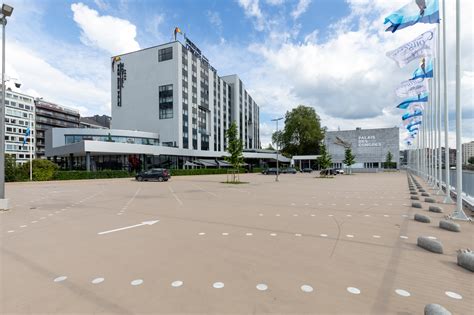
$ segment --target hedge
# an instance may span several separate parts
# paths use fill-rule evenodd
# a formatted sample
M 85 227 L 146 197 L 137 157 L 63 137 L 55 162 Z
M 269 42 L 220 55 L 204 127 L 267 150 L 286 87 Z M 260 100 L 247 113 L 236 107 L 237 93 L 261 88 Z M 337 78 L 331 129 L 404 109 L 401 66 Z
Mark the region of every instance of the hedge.
M 118 170 L 105 170 L 103 171 L 88 172 L 86 171 L 57 171 L 52 179 L 55 180 L 67 180 L 90 179 L 95 179 L 116 178 L 121 178 L 134 177 L 135 175 L 134 173 L 130 173 L 126 171 Z
M 210 169 L 202 168 L 200 169 L 171 169 L 170 171 L 170 175 L 173 176 L 197 175 L 207 175 L 224 174 L 231 173 L 232 169 L 225 168 L 217 169 Z M 253 168 L 251 173 L 256 173 L 261 172 L 261 168 Z M 240 169 L 239 173 L 242 174 L 248 172 L 248 170 L 246 169 Z

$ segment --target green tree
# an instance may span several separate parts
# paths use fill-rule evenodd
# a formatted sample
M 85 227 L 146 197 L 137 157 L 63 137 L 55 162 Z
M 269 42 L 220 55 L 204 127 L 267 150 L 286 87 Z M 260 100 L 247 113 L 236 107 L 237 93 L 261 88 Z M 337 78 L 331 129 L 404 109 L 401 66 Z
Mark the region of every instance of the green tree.
M 319 145 L 320 151 L 320 157 L 318 158 L 318 162 L 322 170 L 321 175 L 325 177 L 326 175 L 327 177 L 328 173 L 323 171 L 328 168 L 332 165 L 332 160 L 331 155 L 327 152 L 326 147 L 323 143 Z
M 474 156 L 472 156 L 468 158 L 468 163 L 470 164 L 474 164 Z
M 349 174 L 352 174 L 352 170 L 351 166 L 355 163 L 355 157 L 352 153 L 352 151 L 350 147 L 345 149 L 345 158 L 343 161 L 343 163 L 349 167 Z
M 392 168 L 392 164 L 393 164 L 392 162 L 393 156 L 391 152 L 389 150 L 386 156 L 385 164 L 385 168 Z
M 227 152 L 231 155 L 225 158 L 225 160 L 230 163 L 233 167 L 234 171 L 232 175 L 232 182 L 239 182 L 238 172 L 240 167 L 243 163 L 243 147 L 242 140 L 238 138 L 237 133 L 237 126 L 234 120 L 226 132 L 227 142 L 228 143 L 227 148 Z
M 18 173 L 18 168 L 16 164 L 16 159 L 14 155 L 6 154 L 5 155 L 5 181 L 8 182 L 13 182 L 18 180 L 18 176 L 17 171 Z
M 274 143 L 279 143 L 282 153 L 288 155 L 302 155 L 319 154 L 319 146 L 324 137 L 324 129 L 321 128 L 320 119 L 313 107 L 300 105 L 285 114 L 285 126 L 283 130 L 273 134 L 272 139 Z
M 32 177 L 34 181 L 43 181 L 52 180 L 54 176 L 58 169 L 57 165 L 51 161 L 44 159 L 36 159 L 32 161 Z M 26 162 L 21 167 L 21 171 L 22 177 L 25 177 L 29 179 L 29 172 L 30 162 Z

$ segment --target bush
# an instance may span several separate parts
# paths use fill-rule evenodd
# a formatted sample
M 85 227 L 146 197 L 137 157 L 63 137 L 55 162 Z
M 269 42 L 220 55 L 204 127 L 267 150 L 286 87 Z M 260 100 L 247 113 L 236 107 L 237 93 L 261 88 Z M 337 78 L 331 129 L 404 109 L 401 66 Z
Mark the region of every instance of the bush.
M 105 170 L 103 171 L 90 172 L 84 171 L 57 171 L 52 179 L 57 180 L 68 180 L 91 179 L 95 179 L 116 178 L 122 178 L 133 177 L 136 175 L 133 173 L 129 173 L 128 171 L 116 170 Z
M 5 181 L 7 182 L 11 182 L 18 181 L 19 179 L 18 172 L 18 168 L 16 163 L 16 159 L 14 155 L 6 154 L 5 155 Z
M 57 165 L 51 161 L 43 159 L 36 159 L 32 161 L 32 177 L 34 181 L 45 181 L 52 180 L 55 174 L 58 169 Z M 20 178 L 29 179 L 30 162 L 28 162 L 19 167 L 20 171 Z
M 211 168 L 207 169 L 205 168 L 201 168 L 199 169 L 171 169 L 170 171 L 170 175 L 173 176 L 179 176 L 200 175 L 210 175 L 223 174 L 232 173 L 232 168 L 211 169 Z M 253 168 L 251 173 L 258 173 L 262 171 L 262 169 L 260 168 Z M 247 173 L 248 171 L 247 169 L 241 168 L 239 171 L 240 174 Z

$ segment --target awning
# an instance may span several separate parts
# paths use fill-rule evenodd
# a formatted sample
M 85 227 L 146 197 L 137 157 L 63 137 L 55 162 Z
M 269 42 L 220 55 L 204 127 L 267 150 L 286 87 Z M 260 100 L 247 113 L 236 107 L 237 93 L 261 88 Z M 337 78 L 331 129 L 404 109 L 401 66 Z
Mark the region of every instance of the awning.
M 218 160 L 217 162 L 219 166 L 224 167 L 231 167 L 232 165 L 226 161 Z
M 196 167 L 200 167 L 200 165 L 194 163 L 189 161 L 186 161 L 184 164 L 184 166 Z
M 215 167 L 217 166 L 217 162 L 214 160 L 209 160 L 199 159 L 201 160 L 196 160 L 195 162 L 200 164 L 206 167 Z

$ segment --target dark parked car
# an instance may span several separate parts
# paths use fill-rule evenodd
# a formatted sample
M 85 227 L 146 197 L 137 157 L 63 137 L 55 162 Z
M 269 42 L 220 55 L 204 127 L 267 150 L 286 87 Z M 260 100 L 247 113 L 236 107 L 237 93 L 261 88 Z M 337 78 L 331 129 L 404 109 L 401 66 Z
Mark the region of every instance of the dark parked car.
M 295 174 L 297 173 L 297 170 L 294 168 L 290 167 L 286 169 L 285 170 L 286 173 Z
M 137 181 L 143 181 L 156 180 L 160 182 L 164 181 L 168 181 L 170 177 L 169 173 L 167 169 L 159 168 L 154 168 L 156 169 L 151 169 L 147 171 L 138 173 L 135 177 Z
M 325 176 L 332 175 L 336 175 L 338 174 L 336 170 L 334 169 L 325 169 L 320 171 L 320 175 Z
M 277 173 L 277 168 L 267 168 L 262 171 L 262 174 L 267 175 L 272 175 L 270 174 L 276 175 Z M 279 173 L 282 173 L 280 168 Z
M 304 173 L 312 173 L 313 170 L 310 168 L 303 168 L 302 171 Z

